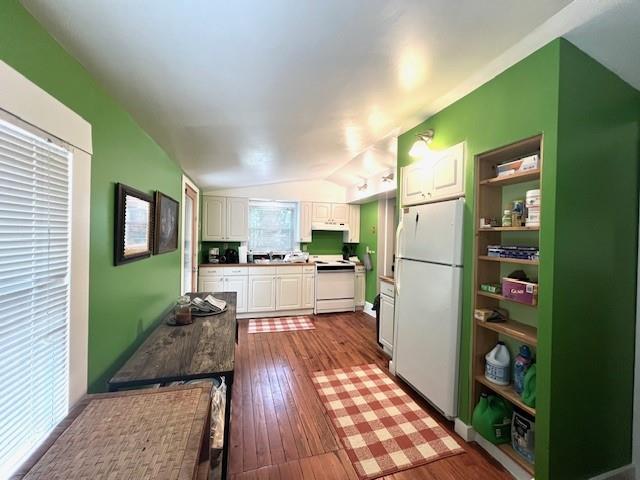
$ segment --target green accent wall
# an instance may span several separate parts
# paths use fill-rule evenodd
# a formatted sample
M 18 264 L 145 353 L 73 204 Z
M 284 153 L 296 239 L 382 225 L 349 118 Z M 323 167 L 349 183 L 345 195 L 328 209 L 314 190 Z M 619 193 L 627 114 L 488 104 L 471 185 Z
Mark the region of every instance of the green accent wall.
M 342 253 L 344 233 L 340 231 L 326 231 L 314 230 L 312 233 L 312 243 L 301 244 L 301 249 L 308 252 L 312 255 L 341 255 Z
M 463 301 L 459 381 L 459 416 L 467 424 L 472 410 L 471 387 L 474 228 L 474 157 L 480 153 L 543 133 L 542 218 L 540 237 L 539 306 L 532 320 L 538 327 L 538 365 L 536 435 L 536 478 L 569 480 L 588 477 L 630 463 L 637 246 L 639 93 L 565 40 L 557 39 L 398 138 L 398 169 L 415 161 L 407 154 L 417 133 L 433 127 L 435 136 L 431 149 L 440 150 L 466 140 Z
M 372 303 L 374 300 L 378 290 L 377 267 L 377 257 L 378 251 L 377 247 L 378 209 L 378 201 L 376 200 L 361 205 L 360 210 L 360 242 L 356 249 L 357 256 L 362 260 L 365 256 L 367 247 L 377 253 L 371 254 L 372 266 L 372 270 L 366 272 L 365 283 L 366 287 L 365 294 L 366 301 Z
M 551 347 L 550 403 L 553 407 L 550 426 L 549 478 L 576 479 L 587 478 L 628 464 L 631 460 L 635 321 L 636 314 L 638 226 L 638 181 L 640 153 L 640 93 L 568 41 L 560 44 L 560 81 L 558 137 L 558 159 L 556 175 L 554 285 L 552 312 Z
M 0 58 L 92 124 L 93 151 L 91 178 L 89 356 L 89 386 L 91 393 L 106 389 L 106 381 L 142 341 L 149 329 L 180 293 L 180 255 L 177 251 L 117 267 L 113 267 L 114 210 L 115 182 L 122 182 L 150 194 L 157 189 L 176 199 L 181 199 L 181 170 L 116 101 L 111 98 L 76 60 L 64 51 L 16 0 L 7 0 L 0 3 Z

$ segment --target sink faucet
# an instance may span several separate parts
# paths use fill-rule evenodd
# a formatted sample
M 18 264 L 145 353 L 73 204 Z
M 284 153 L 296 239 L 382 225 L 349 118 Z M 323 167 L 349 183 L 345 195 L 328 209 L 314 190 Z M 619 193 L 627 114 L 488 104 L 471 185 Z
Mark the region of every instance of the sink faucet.
M 268 255 L 269 255 L 269 259 L 270 261 L 273 260 L 273 253 L 271 250 Z

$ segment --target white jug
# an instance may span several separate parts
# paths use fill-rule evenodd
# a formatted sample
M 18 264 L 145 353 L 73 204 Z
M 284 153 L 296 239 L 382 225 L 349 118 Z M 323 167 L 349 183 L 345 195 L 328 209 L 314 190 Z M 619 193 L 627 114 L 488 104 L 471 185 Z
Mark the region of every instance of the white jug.
M 510 384 L 510 366 L 511 360 L 509 351 L 504 342 L 500 341 L 485 357 L 486 362 L 485 373 L 485 377 L 490 381 L 496 384 L 505 386 Z

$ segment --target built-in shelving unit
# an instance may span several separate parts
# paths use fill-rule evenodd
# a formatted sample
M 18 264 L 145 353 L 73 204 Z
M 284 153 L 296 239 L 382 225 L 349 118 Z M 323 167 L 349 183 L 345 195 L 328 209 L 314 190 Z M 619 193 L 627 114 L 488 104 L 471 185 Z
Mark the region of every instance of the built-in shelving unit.
M 495 257 L 483 255 L 479 255 L 478 258 L 479 260 L 484 261 L 498 262 L 514 264 L 527 265 L 538 265 L 538 260 L 533 260 L 519 259 L 499 257 Z
M 542 156 L 539 169 L 501 177 L 496 176 L 497 165 L 536 153 L 542 153 L 542 134 L 477 156 L 475 160 L 476 195 L 475 210 L 476 231 L 474 272 L 475 292 L 474 308 L 503 308 L 509 311 L 529 312 L 527 324 L 513 319 L 501 323 L 483 322 L 473 319 L 473 344 L 472 365 L 473 397 L 472 408 L 476 405 L 482 392 L 496 394 L 512 404 L 515 408 L 535 417 L 536 409 L 526 405 L 511 385 L 501 386 L 493 383 L 485 377 L 485 356 L 501 338 L 515 344 L 525 344 L 535 348 L 537 344 L 537 307 L 510 300 L 502 295 L 482 291 L 479 286 L 484 283 L 499 283 L 510 265 L 514 269 L 523 268 L 536 273 L 540 261 L 493 257 L 487 255 L 489 245 L 525 244 L 539 246 L 539 227 L 516 226 L 479 228 L 481 218 L 501 218 L 503 209 L 508 208 L 509 201 L 515 194 L 524 198 L 526 189 L 538 188 L 542 171 Z M 521 457 L 508 443 L 498 448 L 534 477 L 534 466 Z M 517 310 L 523 305 L 526 310 Z

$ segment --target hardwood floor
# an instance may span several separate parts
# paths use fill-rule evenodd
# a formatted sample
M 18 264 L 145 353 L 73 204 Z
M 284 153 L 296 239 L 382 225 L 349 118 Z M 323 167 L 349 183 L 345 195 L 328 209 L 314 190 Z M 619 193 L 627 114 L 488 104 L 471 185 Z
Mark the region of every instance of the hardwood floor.
M 315 317 L 316 330 L 279 333 L 247 334 L 247 320 L 240 320 L 232 409 L 229 475 L 232 480 L 285 479 L 341 480 L 358 478 L 320 401 L 311 380 L 310 373 L 315 371 L 374 363 L 388 373 L 388 358 L 381 353 L 375 342 L 375 319 L 365 314 L 359 313 L 327 314 Z M 453 432 L 453 425 L 442 417 L 398 380 L 399 385 L 406 391 L 454 436 L 465 449 L 466 453 L 384 477 L 388 480 L 405 480 L 512 479 L 510 475 L 475 445 L 466 443 Z

